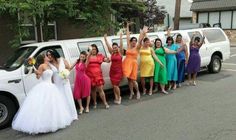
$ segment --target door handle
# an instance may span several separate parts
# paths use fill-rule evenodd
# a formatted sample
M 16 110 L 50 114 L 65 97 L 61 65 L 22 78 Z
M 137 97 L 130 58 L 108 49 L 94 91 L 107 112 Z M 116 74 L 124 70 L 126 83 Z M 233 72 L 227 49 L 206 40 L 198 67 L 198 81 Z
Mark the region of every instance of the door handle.
M 9 80 L 8 83 L 20 83 L 21 79 L 16 79 L 14 80 Z

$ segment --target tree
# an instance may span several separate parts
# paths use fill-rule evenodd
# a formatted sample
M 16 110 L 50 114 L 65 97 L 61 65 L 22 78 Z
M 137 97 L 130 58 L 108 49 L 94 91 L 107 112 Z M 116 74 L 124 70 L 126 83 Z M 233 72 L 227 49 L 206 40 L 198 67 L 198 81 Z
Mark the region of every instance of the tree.
M 49 34 L 48 23 L 56 20 L 62 18 L 68 20 L 73 20 L 74 23 L 79 22 L 83 22 L 87 25 L 88 29 L 88 33 L 95 35 L 100 33 L 109 28 L 112 24 L 108 15 L 111 13 L 111 4 L 110 0 L 95 0 L 97 1 L 91 0 L 36 0 L 38 1 L 32 0 L 10 0 L 12 1 L 4 0 L 0 0 L 0 14 L 8 13 L 12 16 L 17 17 L 18 13 L 27 13 L 27 17 L 33 17 L 28 19 L 33 23 L 34 23 L 36 27 L 43 26 L 43 33 L 44 41 L 48 40 L 50 35 Z M 23 20 L 18 20 L 18 22 L 13 25 L 15 31 L 16 29 L 18 33 L 15 38 L 14 43 L 19 43 L 20 38 L 24 37 L 29 35 L 27 30 L 22 29 L 20 25 L 22 24 Z M 77 20 L 81 18 L 83 20 Z
M 155 23 L 158 24 L 162 23 L 164 19 L 167 12 L 164 9 L 166 8 L 163 6 L 159 6 L 156 1 L 157 0 L 147 0 L 145 3 L 145 4 L 147 8 L 144 14 L 145 24 L 150 27 L 154 25 Z

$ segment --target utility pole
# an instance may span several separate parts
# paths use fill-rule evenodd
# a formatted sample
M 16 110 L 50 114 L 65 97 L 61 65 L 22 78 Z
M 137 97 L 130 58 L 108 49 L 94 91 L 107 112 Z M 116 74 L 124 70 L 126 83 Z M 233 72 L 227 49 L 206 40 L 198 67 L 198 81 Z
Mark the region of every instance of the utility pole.
M 174 30 L 178 30 L 179 28 L 180 13 L 181 4 L 181 0 L 176 0 L 175 8 L 175 12 L 174 23 Z

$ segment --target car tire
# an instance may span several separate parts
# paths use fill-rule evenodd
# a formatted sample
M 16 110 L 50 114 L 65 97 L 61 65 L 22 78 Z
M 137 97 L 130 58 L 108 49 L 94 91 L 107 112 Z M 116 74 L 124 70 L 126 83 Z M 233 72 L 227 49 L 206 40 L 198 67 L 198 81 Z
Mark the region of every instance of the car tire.
M 14 103 L 11 99 L 5 96 L 1 95 L 0 96 L 0 129 L 2 129 L 8 127 L 11 123 L 14 116 L 17 110 L 17 108 Z
M 222 61 L 221 63 L 221 58 L 217 55 L 213 55 L 211 59 L 211 61 L 209 65 L 208 66 L 208 71 L 211 73 L 217 73 L 221 71 Z

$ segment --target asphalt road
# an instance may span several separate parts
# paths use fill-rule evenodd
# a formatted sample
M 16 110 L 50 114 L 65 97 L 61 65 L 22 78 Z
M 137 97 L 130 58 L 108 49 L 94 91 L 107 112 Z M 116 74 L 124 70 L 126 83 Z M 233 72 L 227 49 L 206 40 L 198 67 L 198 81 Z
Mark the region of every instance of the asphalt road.
M 0 140 L 9 140 L 13 139 L 26 140 L 36 139 L 49 140 L 235 140 L 236 138 L 236 80 L 236 47 L 231 47 L 231 59 L 224 62 L 221 73 L 215 74 L 209 74 L 206 72 L 201 72 L 198 77 L 197 86 L 189 86 L 185 85 L 168 95 L 158 94 L 142 96 L 140 101 L 134 100 L 128 100 L 128 95 L 124 96 L 122 105 L 116 105 L 112 104 L 112 99 L 109 100 L 111 105 L 110 110 L 105 110 L 103 106 L 99 105 L 97 110 L 91 109 L 91 113 L 81 115 L 78 121 L 73 122 L 71 126 L 58 132 L 33 136 L 21 133 L 8 128 L 0 131 Z

